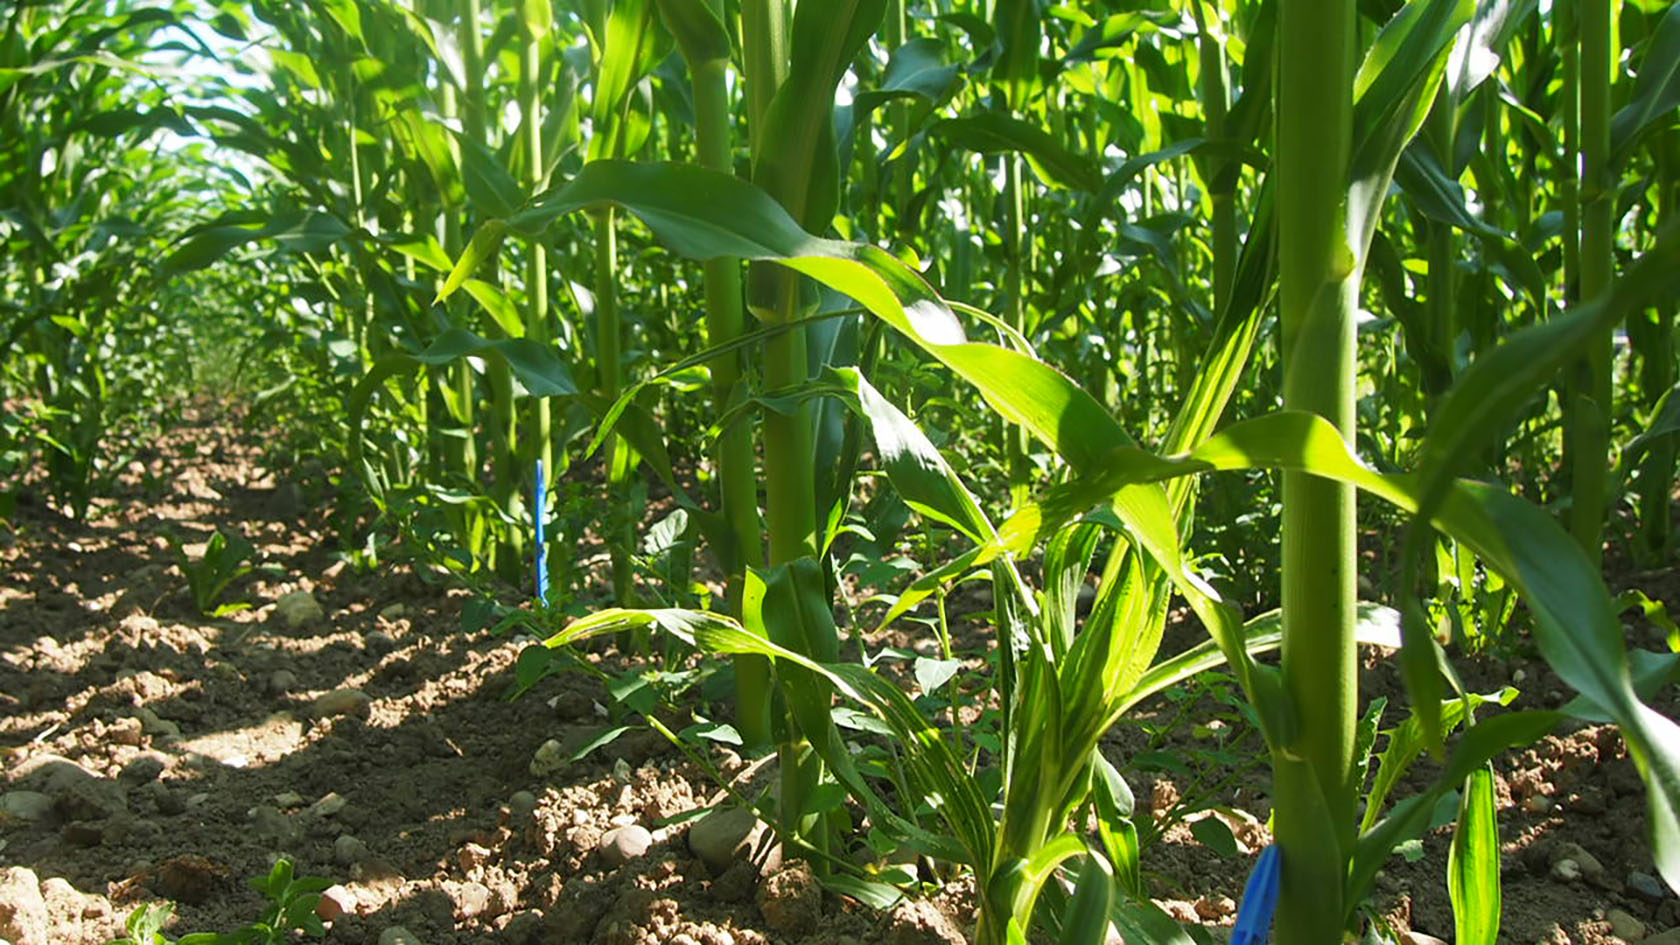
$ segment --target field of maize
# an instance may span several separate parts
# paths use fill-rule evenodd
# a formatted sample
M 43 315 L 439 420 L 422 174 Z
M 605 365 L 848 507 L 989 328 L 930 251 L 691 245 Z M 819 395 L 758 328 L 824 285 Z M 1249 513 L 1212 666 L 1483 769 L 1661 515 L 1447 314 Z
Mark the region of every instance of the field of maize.
M 1647 0 L 5 0 L 0 18 L 0 943 L 679 943 L 683 945 L 1431 945 L 1680 943 L 1680 567 L 1674 502 L 1680 430 L 1680 4 Z

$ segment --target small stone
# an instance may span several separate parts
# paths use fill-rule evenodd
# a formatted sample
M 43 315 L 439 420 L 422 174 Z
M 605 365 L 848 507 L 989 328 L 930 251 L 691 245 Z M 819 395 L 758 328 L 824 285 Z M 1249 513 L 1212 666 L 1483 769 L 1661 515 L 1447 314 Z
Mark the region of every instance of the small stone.
M 140 720 L 134 717 L 124 717 L 116 720 L 106 727 L 106 735 L 114 744 L 133 746 L 139 746 L 143 739 L 143 726 Z
M 1522 806 L 1525 811 L 1530 813 L 1541 814 L 1549 812 L 1555 804 L 1550 797 L 1540 794 L 1533 794 L 1524 799 Z
M 333 848 L 335 861 L 341 865 L 348 866 L 364 861 L 368 858 L 370 851 L 366 844 L 355 836 L 348 834 L 341 834 L 334 841 Z
M 147 784 L 157 779 L 167 768 L 167 758 L 156 752 L 145 752 L 136 756 L 123 766 L 119 773 L 119 780 L 135 785 Z
M 251 809 L 248 814 L 254 831 L 260 836 L 270 841 L 276 846 L 283 849 L 293 841 L 296 831 L 289 817 L 278 808 L 270 805 L 261 805 Z
M 488 887 L 481 883 L 469 881 L 458 885 L 450 884 L 448 889 L 455 904 L 455 911 L 457 918 L 464 919 L 483 914 L 490 909 L 492 896 Z
M 287 791 L 273 796 L 272 800 L 276 806 L 282 809 L 293 809 L 303 807 L 307 800 L 297 792 Z
M 1551 865 L 1550 875 L 1553 879 L 1563 882 L 1576 882 L 1582 877 L 1582 870 L 1579 864 L 1574 860 L 1565 858 L 1556 861 Z
M 1565 860 L 1572 861 L 1577 865 L 1580 875 L 1591 882 L 1600 883 L 1604 880 L 1605 870 L 1601 862 L 1592 854 L 1576 843 L 1566 842 L 1559 845 L 1553 853 L 1554 865 Z
M 1653 902 L 1657 902 L 1667 898 L 1667 892 L 1661 882 L 1651 875 L 1637 871 L 1630 871 L 1626 883 L 1627 888 L 1639 897 Z
M 186 798 L 178 791 L 169 788 L 162 782 L 154 782 L 150 785 L 153 802 L 161 814 L 168 816 L 174 816 L 183 813 L 187 808 Z
M 550 739 L 542 744 L 535 753 L 529 766 L 530 773 L 536 777 L 545 778 L 564 770 L 568 764 L 562 745 L 558 740 Z
M 406 616 L 407 611 L 405 604 L 398 602 L 387 605 L 379 611 L 379 617 L 389 620 L 394 620 Z
M 614 828 L 602 836 L 598 848 L 604 860 L 610 865 L 616 867 L 645 855 L 652 844 L 651 833 L 639 825 L 632 824 Z
M 156 740 L 167 741 L 180 738 L 181 730 L 177 724 L 172 721 L 162 718 L 154 711 L 148 707 L 142 707 L 136 710 L 136 717 L 140 722 L 144 733 L 151 736 Z
M 511 795 L 507 804 L 510 820 L 520 821 L 528 817 L 536 810 L 537 800 L 534 794 L 530 791 L 520 790 Z
M 630 764 L 623 758 L 616 758 L 613 763 L 612 770 L 613 779 L 622 785 L 628 786 L 631 780 L 632 772 Z
M 8 792 L 0 796 L 0 812 L 26 822 L 39 822 L 45 820 L 51 815 L 54 804 L 52 797 L 41 792 L 19 790 Z
M 716 874 L 726 871 L 734 861 L 749 857 L 765 827 L 751 810 L 739 807 L 715 808 L 690 827 L 687 840 L 690 850 Z
M 308 810 L 310 814 L 318 818 L 330 817 L 341 812 L 347 806 L 348 800 L 336 792 L 330 792 L 311 805 Z
M 354 914 L 356 910 L 356 899 L 353 893 L 343 885 L 335 884 L 322 891 L 316 909 L 316 915 L 324 921 L 331 922 L 346 914 Z
M 797 863 L 765 879 L 758 889 L 757 902 L 761 914 L 772 929 L 792 935 L 804 935 L 814 931 L 820 925 L 822 900 L 821 888 L 805 863 Z
M 104 830 L 99 824 L 86 821 L 76 821 L 65 825 L 60 834 L 61 839 L 69 845 L 79 847 L 93 847 L 102 844 L 105 840 Z
M 319 718 L 353 715 L 364 717 L 368 714 L 372 699 L 367 694 L 358 689 L 346 688 L 331 691 L 316 698 L 312 704 L 312 713 Z
M 381 630 L 374 630 L 363 636 L 363 644 L 367 652 L 376 656 L 383 656 L 394 651 L 398 645 L 396 640 L 389 634 Z
M 457 854 L 457 862 L 463 873 L 470 873 L 484 866 L 491 859 L 491 851 L 482 845 L 470 842 L 463 845 Z
M 310 592 L 299 590 L 284 595 L 276 602 L 274 614 L 287 629 L 296 629 L 324 619 L 326 613 Z
M 52 797 L 59 813 L 67 820 L 99 820 L 127 813 L 126 791 L 118 782 L 98 776 L 71 762 L 63 761 L 54 763 L 42 769 L 46 774 L 43 791 Z
M 402 926 L 390 926 L 382 931 L 378 939 L 378 945 L 423 945 L 419 937 Z
M 47 945 L 52 928 L 38 877 L 32 870 L 22 867 L 0 867 L 0 938 L 17 945 Z
M 273 672 L 267 677 L 266 686 L 269 693 L 275 695 L 284 695 L 296 687 L 298 680 L 296 674 L 289 670 L 281 669 Z
M 1612 931 L 1618 937 L 1629 942 L 1638 942 L 1646 938 L 1646 928 L 1642 922 L 1630 914 L 1620 909 L 1612 908 L 1607 911 L 1605 917 L 1611 925 Z
M 1200 919 L 1207 921 L 1216 921 L 1235 912 L 1236 904 L 1229 896 L 1202 897 L 1195 901 L 1193 908 Z

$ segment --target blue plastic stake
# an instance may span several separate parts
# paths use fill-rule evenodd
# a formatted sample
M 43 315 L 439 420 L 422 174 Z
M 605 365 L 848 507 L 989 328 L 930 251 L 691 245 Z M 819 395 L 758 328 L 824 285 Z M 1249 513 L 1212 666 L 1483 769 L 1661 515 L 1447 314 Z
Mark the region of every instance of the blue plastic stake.
M 1280 861 L 1281 853 L 1277 846 L 1272 845 L 1263 850 L 1247 881 L 1229 945 L 1264 945 L 1269 937 L 1274 913 L 1279 896 L 1281 881 Z
M 535 488 L 533 513 L 535 550 L 534 557 L 536 594 L 539 604 L 546 604 L 549 584 L 545 530 L 546 485 L 543 462 L 539 458 L 535 466 Z

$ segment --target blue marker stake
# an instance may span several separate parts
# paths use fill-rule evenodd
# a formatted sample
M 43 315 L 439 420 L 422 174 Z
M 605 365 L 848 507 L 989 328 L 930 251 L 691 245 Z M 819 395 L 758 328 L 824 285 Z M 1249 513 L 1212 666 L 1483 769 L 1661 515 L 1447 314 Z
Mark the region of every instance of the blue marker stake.
M 549 577 L 547 569 L 547 552 L 545 534 L 546 487 L 543 463 L 539 458 L 535 467 L 535 500 L 533 512 L 535 549 L 534 556 L 536 594 L 539 604 L 546 604 L 549 585 Z
M 1262 852 L 1246 883 L 1230 945 L 1264 945 L 1269 937 L 1274 913 L 1279 896 L 1281 877 L 1280 866 L 1281 854 L 1277 845 L 1270 845 Z

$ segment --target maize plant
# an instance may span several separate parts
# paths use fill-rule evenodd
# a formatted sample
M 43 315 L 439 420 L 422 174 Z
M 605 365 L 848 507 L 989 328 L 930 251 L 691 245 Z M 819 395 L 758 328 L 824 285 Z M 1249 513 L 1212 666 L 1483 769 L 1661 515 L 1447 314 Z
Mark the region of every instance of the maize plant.
M 1674 658 L 1629 650 L 1605 576 L 1672 561 L 1676 444 L 1674 292 L 1680 285 L 1680 9 L 1659 0 L 1552 5 L 1509 0 L 1157 0 L 1060 5 L 1026 0 L 229 0 L 152 7 L 39 0 L 0 13 L 0 379 L 2 488 L 88 516 L 134 432 L 158 428 L 178 400 L 171 373 L 199 364 L 295 436 L 289 449 L 342 469 L 338 539 L 346 549 L 390 548 L 419 572 L 495 599 L 475 606 L 540 635 L 518 661 L 519 689 L 551 684 L 561 650 L 594 639 L 721 673 L 743 751 L 775 762 L 780 788 L 764 808 L 781 843 L 831 891 L 882 906 L 918 890 L 917 877 L 863 861 L 894 853 L 974 881 L 977 943 L 1193 941 L 1150 897 L 1149 837 L 1111 733 L 1149 699 L 1215 668 L 1233 678 L 1266 749 L 1279 873 L 1275 940 L 1304 945 L 1387 939 L 1369 904 L 1377 871 L 1457 793 L 1447 882 L 1460 942 L 1498 941 L 1501 876 L 1493 762 L 1572 718 L 1615 722 L 1645 785 L 1654 869 L 1680 889 L 1680 730 L 1650 705 Z M 1578 698 L 1548 709 L 1462 689 L 1453 660 L 1533 647 Z M 1409 702 L 1394 728 L 1358 686 L 1358 643 L 1392 647 Z M 989 589 L 970 666 L 957 659 L 947 606 L 970 581 Z M 885 631 L 934 636 L 938 655 L 892 670 Z M 1433 781 L 1399 798 L 1400 778 L 1425 751 L 1440 761 Z M 1198 643 L 1171 651 L 1174 621 L 1197 627 Z

